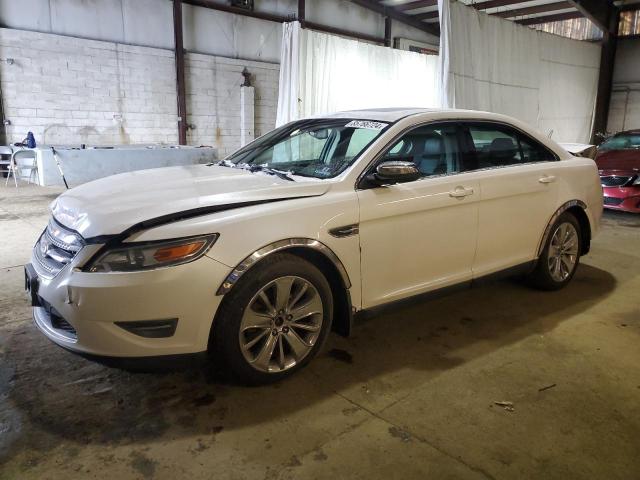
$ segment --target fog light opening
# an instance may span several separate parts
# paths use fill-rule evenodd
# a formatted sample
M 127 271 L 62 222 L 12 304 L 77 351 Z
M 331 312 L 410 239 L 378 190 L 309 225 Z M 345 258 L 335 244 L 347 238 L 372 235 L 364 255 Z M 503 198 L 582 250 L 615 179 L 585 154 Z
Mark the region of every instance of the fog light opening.
M 115 322 L 115 325 L 133 334 L 146 338 L 167 338 L 174 335 L 177 327 L 178 319 L 174 318 L 172 319 L 140 321 Z

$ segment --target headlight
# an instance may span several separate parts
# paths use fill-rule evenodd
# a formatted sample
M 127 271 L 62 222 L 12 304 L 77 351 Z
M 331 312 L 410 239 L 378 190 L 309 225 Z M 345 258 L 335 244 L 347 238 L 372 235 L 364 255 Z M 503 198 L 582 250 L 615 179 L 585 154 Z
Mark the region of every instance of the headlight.
M 196 260 L 205 254 L 218 238 L 219 234 L 213 234 L 166 241 L 150 242 L 125 244 L 107 250 L 89 264 L 86 270 L 90 272 L 126 272 L 152 269 L 182 264 Z
M 50 243 L 52 243 L 59 248 L 72 251 L 77 253 L 85 244 L 80 236 L 66 228 L 62 227 L 52 218 L 51 218 L 45 231 L 45 235 Z
M 639 174 L 635 180 L 632 185 L 639 186 L 640 186 L 640 176 Z

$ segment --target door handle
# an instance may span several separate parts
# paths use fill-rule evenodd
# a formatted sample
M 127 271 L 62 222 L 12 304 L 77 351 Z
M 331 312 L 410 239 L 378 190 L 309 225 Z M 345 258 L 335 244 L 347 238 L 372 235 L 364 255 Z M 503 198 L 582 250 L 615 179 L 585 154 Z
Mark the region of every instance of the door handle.
M 473 194 L 474 192 L 473 188 L 467 187 L 458 186 L 453 190 L 449 192 L 449 196 L 455 198 L 460 198 L 468 196 Z
M 556 177 L 552 175 L 545 175 L 539 178 L 539 182 L 545 184 L 553 183 L 555 181 Z

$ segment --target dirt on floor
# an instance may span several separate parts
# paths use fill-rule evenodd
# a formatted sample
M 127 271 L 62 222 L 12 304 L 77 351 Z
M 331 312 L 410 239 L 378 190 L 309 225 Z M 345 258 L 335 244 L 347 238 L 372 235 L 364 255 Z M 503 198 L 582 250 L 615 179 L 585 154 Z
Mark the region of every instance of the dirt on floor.
M 640 479 L 640 216 L 606 212 L 602 230 L 568 288 L 552 293 L 532 290 L 517 281 L 503 281 L 433 300 L 399 308 L 358 322 L 352 338 L 330 337 L 325 353 L 289 380 L 268 387 L 250 388 L 233 385 L 213 365 L 196 365 L 170 372 L 138 373 L 106 366 L 77 356 L 52 344 L 35 329 L 23 287 L 23 264 L 28 261 L 30 249 L 48 220 L 47 206 L 60 190 L 32 187 L 0 189 L 0 479 L 152 479 L 419 478 L 575 478 Z

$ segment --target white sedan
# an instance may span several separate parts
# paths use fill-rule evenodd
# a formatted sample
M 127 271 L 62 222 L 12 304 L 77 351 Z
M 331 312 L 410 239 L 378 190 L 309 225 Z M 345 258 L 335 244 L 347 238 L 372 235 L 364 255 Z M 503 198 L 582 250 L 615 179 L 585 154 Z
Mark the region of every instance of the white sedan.
M 105 178 L 67 191 L 51 203 L 52 218 L 34 248 L 31 262 L 25 270 L 36 325 L 52 341 L 72 351 L 99 356 L 134 358 L 213 352 L 242 382 L 260 383 L 279 379 L 303 367 L 318 353 L 331 330 L 347 335 L 356 312 L 498 274 L 527 274 L 532 285 L 545 289 L 563 288 L 571 279 L 597 230 L 602 210 L 602 192 L 596 167 L 591 159 L 572 156 L 558 144 L 516 120 L 501 115 L 470 111 L 409 109 L 351 111 L 292 122 L 261 137 L 217 164 L 138 171 Z

